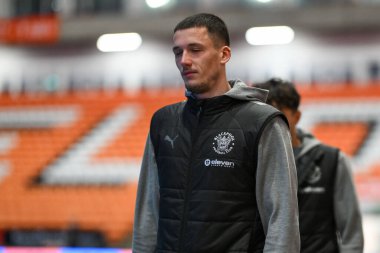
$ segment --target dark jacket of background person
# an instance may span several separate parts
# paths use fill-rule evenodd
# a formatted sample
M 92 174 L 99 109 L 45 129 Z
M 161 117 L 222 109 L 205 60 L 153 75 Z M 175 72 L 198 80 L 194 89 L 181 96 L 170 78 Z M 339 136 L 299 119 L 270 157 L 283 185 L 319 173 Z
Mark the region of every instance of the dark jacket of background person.
M 302 252 L 363 252 L 363 235 L 361 217 L 352 177 L 350 162 L 347 156 L 338 150 L 322 144 L 310 134 L 298 129 L 297 134 L 302 141 L 302 145 L 294 150 L 297 167 L 299 183 L 298 197 L 299 201 L 301 245 Z
M 348 157 L 338 149 L 323 144 L 312 135 L 296 127 L 301 114 L 298 110 L 300 97 L 293 84 L 274 77 L 265 83 L 254 84 L 253 86 L 269 90 L 268 102 L 284 112 L 289 121 L 295 158 L 297 167 L 298 185 L 299 216 L 302 253 L 362 253 L 364 246 L 364 241 L 361 215 L 352 176 L 352 169 Z M 293 113 L 300 113 L 296 121 Z

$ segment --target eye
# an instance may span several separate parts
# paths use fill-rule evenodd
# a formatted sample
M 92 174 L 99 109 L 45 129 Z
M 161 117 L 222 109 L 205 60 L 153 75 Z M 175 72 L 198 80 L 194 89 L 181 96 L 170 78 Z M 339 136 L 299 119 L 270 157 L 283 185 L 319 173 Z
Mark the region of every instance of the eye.
M 192 51 L 190 52 L 197 52 L 201 51 L 201 48 L 196 47 L 194 48 L 189 49 Z
M 183 50 L 178 49 L 174 49 L 173 52 L 176 57 L 181 56 L 183 52 Z

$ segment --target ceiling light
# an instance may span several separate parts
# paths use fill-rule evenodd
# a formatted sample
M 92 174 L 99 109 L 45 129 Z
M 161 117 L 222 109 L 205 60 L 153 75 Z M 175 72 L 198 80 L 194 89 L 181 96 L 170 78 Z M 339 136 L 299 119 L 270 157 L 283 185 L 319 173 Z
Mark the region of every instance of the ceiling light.
M 129 51 L 133 51 L 138 49 L 142 43 L 142 41 L 141 36 L 137 33 L 121 33 L 119 34 L 105 34 L 100 36 L 97 41 L 97 47 L 100 51 L 105 52 L 116 52 Z
M 287 26 L 272 26 L 270 27 L 252 27 L 246 31 L 245 37 L 248 43 L 252 45 L 272 45 L 287 44 L 293 41 L 294 37 L 294 33 L 293 29 Z
M 263 3 L 267 3 L 273 1 L 271 0 L 255 0 L 258 2 Z
M 146 4 L 151 8 L 157 8 L 167 5 L 170 1 L 171 0 L 146 0 Z

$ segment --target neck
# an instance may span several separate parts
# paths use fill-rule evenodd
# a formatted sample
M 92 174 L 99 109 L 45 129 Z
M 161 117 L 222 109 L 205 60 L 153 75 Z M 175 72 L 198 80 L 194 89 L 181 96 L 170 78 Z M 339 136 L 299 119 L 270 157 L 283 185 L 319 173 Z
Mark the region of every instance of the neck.
M 298 137 L 295 129 L 294 129 L 291 134 L 292 140 L 292 144 L 293 148 L 296 148 L 300 146 L 301 145 L 301 141 L 299 137 Z
M 203 99 L 210 98 L 223 95 L 231 89 L 231 87 L 229 83 L 226 78 L 222 78 L 222 80 L 216 82 L 212 85 L 212 89 L 209 90 L 203 93 L 194 94 L 197 99 Z

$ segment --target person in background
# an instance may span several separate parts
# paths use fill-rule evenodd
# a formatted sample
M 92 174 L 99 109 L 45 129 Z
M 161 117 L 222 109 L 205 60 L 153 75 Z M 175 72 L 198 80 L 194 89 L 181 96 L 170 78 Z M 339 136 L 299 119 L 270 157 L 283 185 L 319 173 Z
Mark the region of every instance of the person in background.
M 301 114 L 299 107 L 301 98 L 293 83 L 277 78 L 273 78 L 265 82 L 251 85 L 269 91 L 267 103 L 282 111 L 286 116 L 289 123 L 293 149 L 297 167 L 298 185 L 299 216 L 302 253 L 356 253 L 363 252 L 364 243 L 361 216 L 353 180 L 350 162 L 347 156 L 338 149 L 322 143 L 311 134 L 297 127 Z
M 228 80 L 226 76 L 226 65 L 231 56 L 229 33 L 223 20 L 213 14 L 201 13 L 186 18 L 177 24 L 174 30 L 173 43 L 174 59 L 185 84 L 187 100 L 166 106 L 155 112 L 152 118 L 142 163 L 137 192 L 132 248 L 134 253 L 143 253 L 156 252 L 160 253 L 179 252 L 213 253 L 230 252 L 267 252 L 290 253 L 299 252 L 300 242 L 299 234 L 296 167 L 292 151 L 289 129 L 284 115 L 273 107 L 264 103 L 268 92 L 253 88 L 238 80 Z

